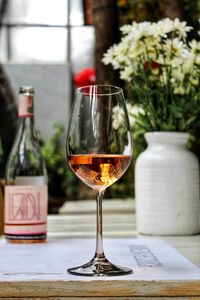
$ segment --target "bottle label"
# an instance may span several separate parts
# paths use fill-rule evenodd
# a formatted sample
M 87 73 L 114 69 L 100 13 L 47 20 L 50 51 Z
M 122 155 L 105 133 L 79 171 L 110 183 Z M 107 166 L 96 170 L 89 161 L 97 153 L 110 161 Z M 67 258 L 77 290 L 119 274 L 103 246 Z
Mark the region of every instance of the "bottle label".
M 19 100 L 19 109 L 18 116 L 21 117 L 32 117 L 34 115 L 33 104 L 33 96 L 29 95 L 20 95 Z
M 5 186 L 5 223 L 4 230 L 5 234 L 28 235 L 35 235 L 42 234 L 46 233 L 47 229 L 47 199 L 48 201 L 47 192 L 47 186 L 40 186 L 22 185 L 16 186 Z
M 45 185 L 45 177 L 43 176 L 16 176 L 15 179 L 15 185 L 27 185 L 25 186 L 29 185 L 40 186 Z

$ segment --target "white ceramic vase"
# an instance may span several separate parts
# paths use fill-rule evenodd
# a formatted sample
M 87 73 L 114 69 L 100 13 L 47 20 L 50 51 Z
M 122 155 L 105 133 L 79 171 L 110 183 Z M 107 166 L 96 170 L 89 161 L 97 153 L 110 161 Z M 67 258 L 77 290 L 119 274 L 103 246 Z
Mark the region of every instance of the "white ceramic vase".
M 136 217 L 137 229 L 139 233 L 155 235 L 188 235 L 200 232 L 200 221 L 199 172 L 199 163 L 197 157 L 192 152 L 187 149 L 186 144 L 190 134 L 177 132 L 150 132 L 145 134 L 148 145 L 147 149 L 137 158 L 135 169 L 135 182 L 136 204 Z

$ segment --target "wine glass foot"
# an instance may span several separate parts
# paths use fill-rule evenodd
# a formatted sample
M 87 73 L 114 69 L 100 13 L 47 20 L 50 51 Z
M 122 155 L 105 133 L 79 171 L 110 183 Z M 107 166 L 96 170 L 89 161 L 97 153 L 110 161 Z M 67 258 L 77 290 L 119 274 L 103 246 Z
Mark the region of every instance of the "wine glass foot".
M 132 269 L 131 269 L 127 267 L 123 267 L 115 265 L 110 262 L 105 258 L 93 258 L 91 261 L 81 266 L 71 268 L 67 270 L 70 274 L 76 275 L 89 276 L 115 276 L 131 274 L 133 272 Z

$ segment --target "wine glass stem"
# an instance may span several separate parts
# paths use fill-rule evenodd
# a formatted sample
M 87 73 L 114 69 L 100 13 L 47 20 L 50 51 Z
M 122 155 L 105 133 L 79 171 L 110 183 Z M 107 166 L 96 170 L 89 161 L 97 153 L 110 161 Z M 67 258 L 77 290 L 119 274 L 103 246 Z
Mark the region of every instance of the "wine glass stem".
M 96 195 L 96 200 L 97 212 L 96 229 L 96 248 L 95 257 L 102 258 L 104 258 L 105 257 L 103 247 L 103 240 L 102 223 L 102 201 L 104 193 L 104 190 L 100 190 L 102 191 L 95 191 Z

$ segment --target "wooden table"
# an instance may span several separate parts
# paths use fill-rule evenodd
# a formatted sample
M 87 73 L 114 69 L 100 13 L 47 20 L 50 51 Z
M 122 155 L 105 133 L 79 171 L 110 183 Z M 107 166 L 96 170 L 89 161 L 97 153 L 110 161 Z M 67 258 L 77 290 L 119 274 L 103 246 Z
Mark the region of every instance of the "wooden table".
M 132 281 L 120 280 L 118 276 L 118 281 L 114 278 L 110 281 L 95 280 L 85 281 L 84 280 L 78 281 L 74 280 L 70 281 L 41 281 L 38 277 L 38 281 L 0 282 L 0 299 L 6 298 L 11 299 L 17 298 L 22 299 L 93 299 L 176 299 L 200 299 L 200 280 L 170 281 Z M 48 238 L 50 242 L 59 239 L 82 238 L 95 238 L 95 201 L 80 201 L 68 202 L 60 209 L 60 215 L 50 215 L 48 218 Z M 103 205 L 104 219 L 104 238 L 134 238 L 139 236 L 136 231 L 134 205 L 134 201 L 130 199 L 124 200 L 104 200 Z M 193 236 L 161 237 L 173 246 L 192 262 L 200 267 L 200 235 Z

